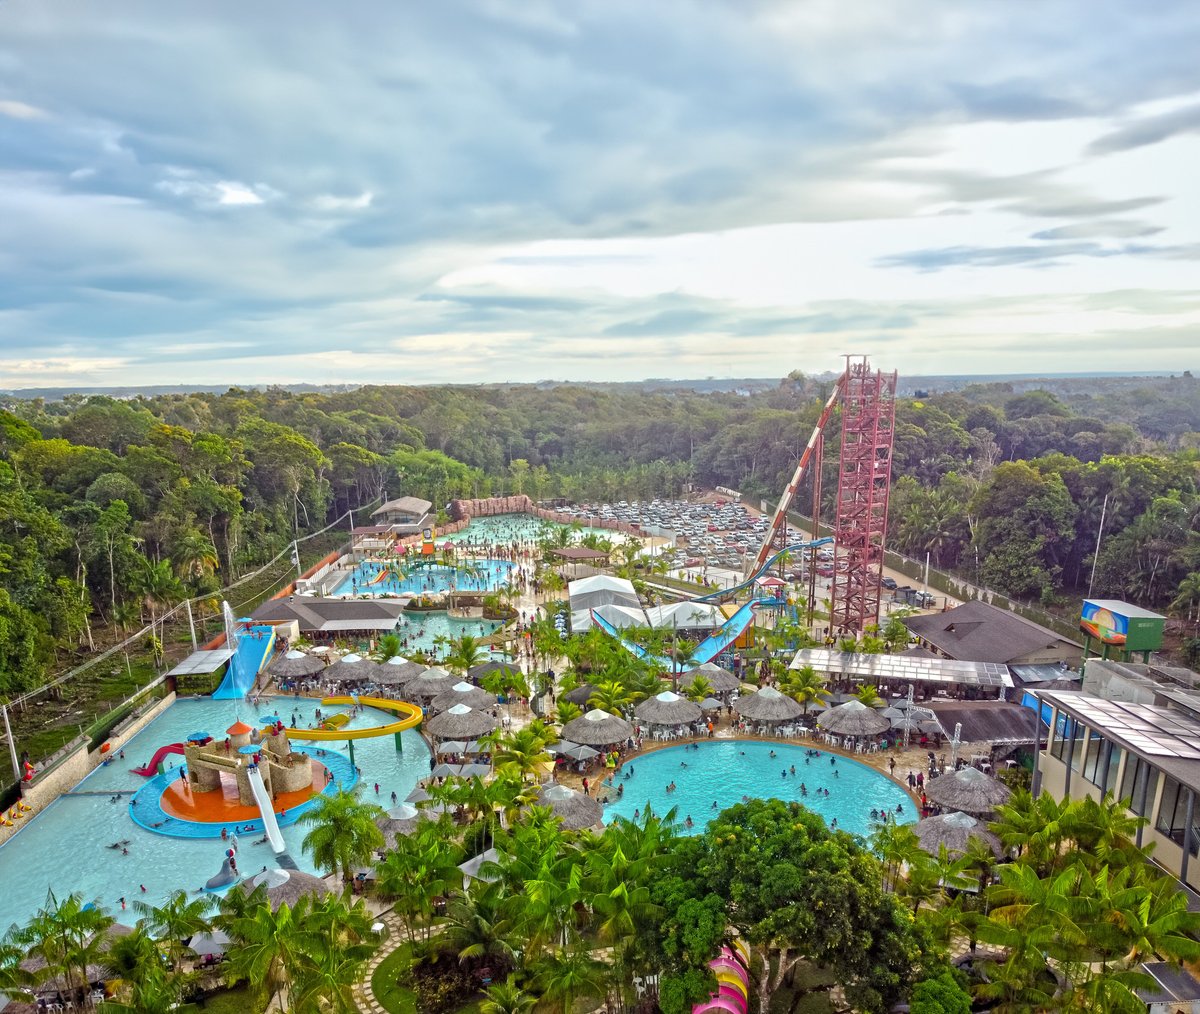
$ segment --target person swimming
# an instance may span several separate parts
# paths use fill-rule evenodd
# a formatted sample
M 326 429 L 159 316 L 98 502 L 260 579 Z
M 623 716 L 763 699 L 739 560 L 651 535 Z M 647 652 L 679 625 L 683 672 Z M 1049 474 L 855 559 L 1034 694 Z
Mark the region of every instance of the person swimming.
M 691 816 L 692 815 L 688 815 L 685 822 L 685 826 L 690 829 L 694 827 L 694 822 Z

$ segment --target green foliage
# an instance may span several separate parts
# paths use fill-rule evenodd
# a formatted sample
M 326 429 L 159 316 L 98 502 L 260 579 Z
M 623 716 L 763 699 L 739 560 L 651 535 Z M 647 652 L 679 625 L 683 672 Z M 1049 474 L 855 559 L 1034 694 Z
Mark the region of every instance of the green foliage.
M 910 1002 L 910 1014 L 970 1014 L 972 1006 L 971 996 L 959 983 L 951 972 L 947 971 L 936 977 L 922 980 L 914 988 Z

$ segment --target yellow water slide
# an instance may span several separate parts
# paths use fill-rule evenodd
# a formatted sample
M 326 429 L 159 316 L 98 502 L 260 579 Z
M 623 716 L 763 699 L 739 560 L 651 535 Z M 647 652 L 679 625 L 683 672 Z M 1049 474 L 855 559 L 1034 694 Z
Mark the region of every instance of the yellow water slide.
M 310 729 L 288 728 L 286 733 L 290 739 L 318 741 L 338 741 L 371 738 L 398 733 L 417 727 L 422 720 L 423 713 L 420 707 L 411 703 L 382 698 L 366 697 L 334 696 L 322 699 L 322 705 L 363 705 L 391 712 L 401 716 L 399 721 L 378 726 L 350 729 Z

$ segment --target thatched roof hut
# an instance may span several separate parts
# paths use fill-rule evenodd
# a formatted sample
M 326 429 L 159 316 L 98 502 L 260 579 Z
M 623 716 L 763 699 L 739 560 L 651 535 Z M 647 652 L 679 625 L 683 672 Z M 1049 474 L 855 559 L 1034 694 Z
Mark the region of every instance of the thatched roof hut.
M 371 660 L 353 653 L 351 653 L 327 667 L 322 675 L 322 679 L 338 683 L 361 683 L 374 682 L 380 666 Z
M 707 680 L 715 695 L 729 693 L 739 688 L 741 682 L 738 677 L 724 669 L 711 663 L 706 663 L 689 672 L 680 681 L 680 689 L 686 691 L 691 687 L 697 677 L 702 677 Z
M 438 667 L 432 667 L 404 684 L 405 695 L 411 699 L 428 701 L 451 689 L 458 681 L 446 671 Z
M 792 698 L 771 687 L 766 687 L 754 693 L 741 697 L 733 704 L 734 711 L 742 717 L 755 721 L 768 722 L 776 722 L 793 721 L 803 714 L 803 707 Z
M 600 823 L 603 809 L 598 801 L 583 793 L 556 783 L 551 783 L 543 788 L 538 794 L 537 805 L 550 808 L 561 821 L 564 828 L 568 830 L 580 830 Z
M 593 709 L 582 716 L 566 723 L 562 730 L 562 738 L 577 743 L 594 747 L 613 745 L 623 742 L 632 736 L 633 726 L 624 719 L 598 709 Z
M 334 892 L 327 883 L 320 878 L 297 870 L 276 868 L 267 870 L 251 877 L 245 883 L 246 890 L 250 891 L 259 886 L 263 886 L 272 908 L 277 910 L 283 903 L 293 907 L 301 897 L 308 895 L 323 896 Z
M 287 679 L 304 678 L 326 670 L 326 664 L 324 659 L 298 650 L 291 650 L 282 658 L 276 661 L 270 668 L 271 673 L 277 677 Z
M 665 725 L 684 725 L 698 720 L 702 714 L 700 706 L 670 691 L 663 692 L 644 701 L 635 707 L 635 713 L 639 719 L 650 724 Z
M 459 682 L 433 699 L 428 710 L 436 714 L 447 710 L 457 704 L 462 704 L 472 709 L 483 710 L 495 708 L 497 704 L 496 696 L 478 687 L 465 682 Z
M 962 811 L 971 814 L 986 814 L 1008 801 L 1012 794 L 1008 787 L 996 779 L 973 767 L 965 767 L 957 771 L 934 778 L 924 784 L 927 797 L 945 809 Z
M 964 854 L 971 839 L 980 839 L 998 858 L 1003 854 L 1000 839 L 989 830 L 984 822 L 964 812 L 956 812 L 922 819 L 912 826 L 922 849 L 935 857 L 939 851 L 939 846 L 943 845 L 952 853 Z
M 484 711 L 473 709 L 461 704 L 456 704 L 447 710 L 424 721 L 424 729 L 431 736 L 438 739 L 454 739 L 458 740 L 475 738 L 495 730 L 499 724 L 498 720 L 492 715 Z
M 823 712 L 818 718 L 817 723 L 821 729 L 837 735 L 862 736 L 876 735 L 889 729 L 892 723 L 880 713 L 857 700 L 851 700 Z

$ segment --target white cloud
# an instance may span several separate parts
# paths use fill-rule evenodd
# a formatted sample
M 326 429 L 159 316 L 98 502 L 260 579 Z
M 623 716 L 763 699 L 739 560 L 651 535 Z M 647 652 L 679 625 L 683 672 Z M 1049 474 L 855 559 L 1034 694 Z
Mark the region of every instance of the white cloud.
M 44 110 L 21 101 L 0 99 L 0 115 L 20 120 L 34 120 L 47 118 L 48 114 Z
M 375 195 L 368 189 L 355 196 L 339 196 L 331 194 L 321 194 L 312 199 L 312 205 L 316 210 L 326 212 L 356 211 L 369 208 Z

